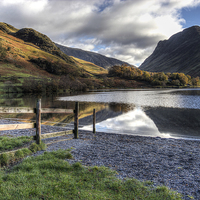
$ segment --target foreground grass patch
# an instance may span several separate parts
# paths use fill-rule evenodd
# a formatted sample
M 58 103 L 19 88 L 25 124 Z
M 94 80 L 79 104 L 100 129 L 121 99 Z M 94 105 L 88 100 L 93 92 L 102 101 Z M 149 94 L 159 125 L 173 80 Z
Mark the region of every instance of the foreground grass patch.
M 28 157 L 20 164 L 14 167 L 11 172 L 7 173 L 0 171 L 0 189 L 1 199 L 74 199 L 88 199 L 86 200 L 95 199 L 144 199 L 163 199 L 161 200 L 170 199 L 168 200 L 177 199 L 181 199 L 177 193 L 170 191 L 165 187 L 160 187 L 154 188 L 153 186 L 142 183 L 134 179 L 123 181 L 118 179 L 114 176 L 116 172 L 104 167 L 93 167 L 87 168 L 82 166 L 81 163 L 75 163 L 71 165 L 63 159 L 69 158 L 70 151 L 60 150 L 55 152 L 44 152 L 44 154 L 36 157 Z
M 0 168 L 3 167 L 7 167 L 7 166 L 15 164 L 16 162 L 29 155 L 36 152 L 41 150 L 45 150 L 46 148 L 46 143 L 45 145 L 42 141 L 41 144 L 32 143 L 29 148 L 22 148 L 15 151 L 13 151 L 2 153 L 0 155 Z
M 27 136 L 23 136 L 14 138 L 11 138 L 3 136 L 1 137 L 0 138 L 0 153 L 7 150 L 11 150 L 17 147 L 20 147 L 29 142 L 33 139 L 32 138 Z

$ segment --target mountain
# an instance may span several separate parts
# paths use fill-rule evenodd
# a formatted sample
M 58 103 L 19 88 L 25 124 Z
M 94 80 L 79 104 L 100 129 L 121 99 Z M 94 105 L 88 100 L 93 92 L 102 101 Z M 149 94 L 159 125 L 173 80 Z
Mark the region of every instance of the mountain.
M 9 77 L 13 76 L 20 77 L 25 77 L 29 76 L 38 77 L 47 77 L 66 75 L 70 74 L 71 76 L 78 77 L 92 77 L 95 75 L 103 74 L 107 73 L 107 70 L 88 62 L 74 58 L 65 54 L 52 42 L 50 38 L 43 34 L 33 29 L 29 28 L 18 29 L 6 23 L 0 22 L 0 73 L 1 77 Z
M 184 73 L 193 76 L 193 77 L 200 76 L 200 27 L 198 26 L 193 26 L 191 27 L 183 30 L 183 31 L 173 35 L 168 40 L 160 41 L 152 54 L 143 62 L 139 68 L 139 69 L 152 72 L 169 72 L 173 73 L 175 72 Z
M 101 89 L 107 87 L 113 88 L 130 87 L 141 85 L 134 80 L 126 80 L 119 77 L 112 77 L 108 76 L 108 70 L 91 62 L 67 55 L 61 51 L 60 46 L 59 47 L 47 36 L 31 28 L 18 29 L 6 23 L 0 22 L 0 87 L 0 92 L 24 92 L 39 93 L 44 92 L 49 93 L 61 91 L 86 91 L 90 89 Z M 101 59 L 102 56 L 102 62 L 108 63 L 104 60 L 108 59 L 111 66 L 111 60 L 113 65 L 122 65 L 121 61 L 116 62 L 116 59 L 110 59 L 96 53 L 97 57 Z
M 104 68 L 107 69 L 115 65 L 120 65 L 120 66 L 124 64 L 131 65 L 127 63 L 117 59 L 108 57 L 105 56 L 100 54 L 88 51 L 85 51 L 81 49 L 68 47 L 57 44 L 56 43 L 57 48 L 58 46 L 62 52 L 69 56 L 72 56 L 83 60 L 88 61 Z

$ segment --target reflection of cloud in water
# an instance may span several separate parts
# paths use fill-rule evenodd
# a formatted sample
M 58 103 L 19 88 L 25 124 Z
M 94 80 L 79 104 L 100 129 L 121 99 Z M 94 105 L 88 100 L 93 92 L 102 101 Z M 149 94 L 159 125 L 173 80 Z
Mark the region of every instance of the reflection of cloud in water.
M 119 133 L 123 134 L 127 134 L 145 136 L 149 136 L 170 137 L 170 135 L 168 134 L 161 134 L 155 124 L 140 108 L 137 108 L 133 110 L 121 115 L 114 118 L 111 118 L 96 124 L 96 131 L 101 132 Z M 92 130 L 92 125 L 87 125 L 80 129 L 87 130 Z

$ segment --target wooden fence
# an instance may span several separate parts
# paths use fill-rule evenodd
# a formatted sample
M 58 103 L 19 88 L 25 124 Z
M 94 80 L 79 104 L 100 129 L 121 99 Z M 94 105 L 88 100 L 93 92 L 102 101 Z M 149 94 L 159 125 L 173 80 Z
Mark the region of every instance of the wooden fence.
M 8 124 L 0 125 L 0 131 L 5 130 L 27 129 L 30 128 L 36 128 L 36 135 L 34 136 L 34 140 L 35 138 L 37 144 L 39 144 L 41 143 L 41 139 L 46 138 L 64 135 L 70 134 L 74 133 L 74 138 L 77 139 L 78 137 L 78 120 L 79 104 L 77 101 L 75 105 L 75 110 L 69 109 L 46 108 L 41 108 L 41 99 L 38 99 L 37 102 L 36 108 L 22 107 L 0 107 L 0 113 L 35 113 L 36 115 L 36 123 L 32 123 L 14 124 Z M 74 130 L 63 131 L 59 132 L 50 133 L 42 134 L 41 136 L 41 114 L 44 113 L 58 113 L 73 114 L 74 112 Z

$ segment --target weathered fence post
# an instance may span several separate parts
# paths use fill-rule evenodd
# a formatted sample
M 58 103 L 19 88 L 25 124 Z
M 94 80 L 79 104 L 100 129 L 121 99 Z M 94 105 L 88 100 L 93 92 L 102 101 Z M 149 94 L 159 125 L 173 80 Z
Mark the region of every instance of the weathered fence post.
M 93 133 L 96 133 L 96 126 L 95 128 L 96 124 L 96 113 L 94 108 L 93 110 Z
M 36 111 L 36 143 L 39 144 L 41 143 L 41 99 L 39 99 L 37 100 Z
M 78 119 L 79 107 L 79 103 L 77 102 L 75 103 L 74 118 L 74 132 L 73 130 L 74 134 L 74 139 L 78 139 L 78 126 L 79 122 Z

